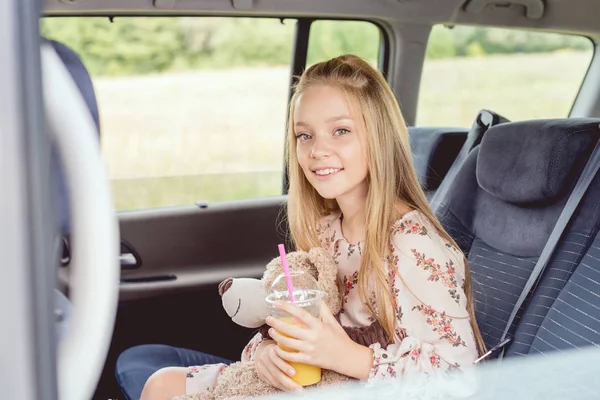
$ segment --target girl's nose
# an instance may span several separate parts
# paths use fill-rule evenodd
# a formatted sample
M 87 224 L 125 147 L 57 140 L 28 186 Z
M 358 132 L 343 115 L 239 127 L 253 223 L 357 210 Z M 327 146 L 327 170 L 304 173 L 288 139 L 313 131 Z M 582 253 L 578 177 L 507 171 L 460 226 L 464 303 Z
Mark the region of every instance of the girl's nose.
M 327 140 L 322 138 L 315 138 L 313 142 L 313 146 L 311 150 L 311 158 L 317 159 L 327 157 L 331 154 L 331 147 Z

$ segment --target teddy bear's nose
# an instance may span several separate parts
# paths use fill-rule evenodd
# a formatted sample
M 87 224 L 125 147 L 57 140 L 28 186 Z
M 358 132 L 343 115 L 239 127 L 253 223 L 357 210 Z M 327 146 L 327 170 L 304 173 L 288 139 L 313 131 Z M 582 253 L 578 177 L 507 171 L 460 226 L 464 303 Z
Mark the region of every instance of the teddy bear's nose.
M 233 278 L 227 278 L 219 284 L 218 288 L 220 296 L 224 296 L 222 295 L 231 287 L 233 282 Z

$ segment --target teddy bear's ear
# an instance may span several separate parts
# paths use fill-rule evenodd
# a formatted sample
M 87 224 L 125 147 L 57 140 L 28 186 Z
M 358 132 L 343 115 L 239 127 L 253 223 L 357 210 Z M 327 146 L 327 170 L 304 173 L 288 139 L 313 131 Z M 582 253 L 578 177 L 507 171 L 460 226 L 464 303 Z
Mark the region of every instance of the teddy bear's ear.
M 275 279 L 279 274 L 283 272 L 281 260 L 279 257 L 273 259 L 267 264 L 266 269 L 263 275 L 262 281 L 265 288 L 269 288 Z
M 315 270 L 314 264 L 310 258 L 309 253 L 304 251 L 297 251 L 293 253 L 290 253 L 288 259 L 291 270 L 306 272 L 312 275 L 316 280 L 318 276 L 318 271 Z
M 326 298 L 325 301 L 332 313 L 336 315 L 341 309 L 342 304 L 340 287 L 338 283 L 337 270 L 337 265 L 331 255 L 325 249 L 318 247 L 309 250 L 309 259 L 316 269 L 318 273 L 317 280 L 320 287 L 326 294 Z
M 316 276 L 317 280 L 322 280 L 321 275 L 325 275 L 325 276 L 333 274 L 337 275 L 337 266 L 328 251 L 320 247 L 315 247 L 310 250 L 308 254 L 309 259 L 311 264 L 316 268 L 318 276 Z
M 307 272 L 316 279 L 318 278 L 318 272 L 310 258 L 308 252 L 298 250 L 287 254 L 286 256 L 289 265 L 290 271 Z M 278 276 L 283 273 L 281 260 L 279 257 L 274 259 L 267 265 L 267 269 L 263 276 L 263 281 L 266 288 L 269 288 L 276 278 Z

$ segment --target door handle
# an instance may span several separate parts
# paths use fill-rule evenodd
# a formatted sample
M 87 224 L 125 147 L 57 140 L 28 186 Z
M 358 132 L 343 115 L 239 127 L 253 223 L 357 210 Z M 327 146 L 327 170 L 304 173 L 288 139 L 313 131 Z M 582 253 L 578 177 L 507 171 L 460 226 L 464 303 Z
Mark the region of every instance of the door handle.
M 121 240 L 119 261 L 122 270 L 126 270 L 135 269 L 141 267 L 142 263 L 139 253 L 135 250 L 131 244 L 124 240 Z
M 119 256 L 119 258 L 120 264 L 122 269 L 132 269 L 137 268 L 138 264 L 138 261 L 133 253 L 124 253 Z

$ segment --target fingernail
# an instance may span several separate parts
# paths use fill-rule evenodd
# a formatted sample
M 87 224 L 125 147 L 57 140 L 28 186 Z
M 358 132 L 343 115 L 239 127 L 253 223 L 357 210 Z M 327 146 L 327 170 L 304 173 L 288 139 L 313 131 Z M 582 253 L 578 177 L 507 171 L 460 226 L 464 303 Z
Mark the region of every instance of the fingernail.
M 270 329 L 269 330 L 269 334 L 271 335 L 275 334 L 275 330 L 272 328 Z
M 270 316 L 268 316 L 265 321 L 267 324 L 271 323 L 272 321 L 272 317 Z
M 294 369 L 290 369 L 288 372 L 288 373 L 290 376 L 294 376 L 295 375 L 295 371 Z

